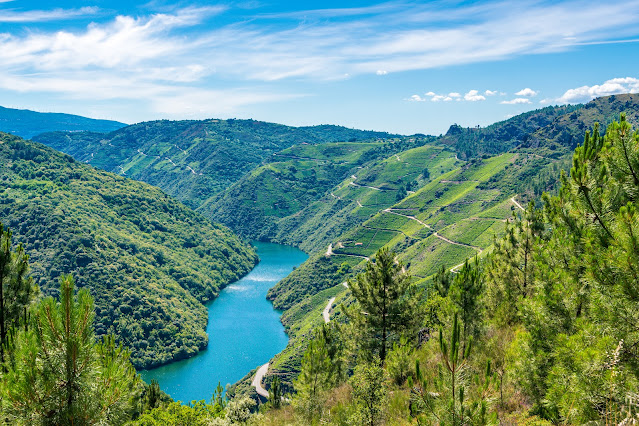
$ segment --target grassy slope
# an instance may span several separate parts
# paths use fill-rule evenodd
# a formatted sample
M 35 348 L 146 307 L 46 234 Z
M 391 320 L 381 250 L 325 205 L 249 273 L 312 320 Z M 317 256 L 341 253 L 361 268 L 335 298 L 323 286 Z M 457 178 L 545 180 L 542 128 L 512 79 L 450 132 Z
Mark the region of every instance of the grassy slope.
M 56 294 L 58 275 L 72 273 L 80 287 L 89 288 L 96 300 L 96 331 L 98 335 L 110 332 L 133 351 L 133 362 L 139 367 L 159 364 L 193 355 L 207 344 L 206 328 L 207 312 L 203 303 L 215 297 L 221 287 L 245 274 L 257 262 L 255 253 L 224 227 L 214 224 L 172 199 L 156 188 L 84 165 L 45 146 L 0 133 L 0 179 L 3 183 L 0 192 L 0 221 L 14 230 L 15 241 L 23 242 L 29 253 L 33 276 L 45 294 Z

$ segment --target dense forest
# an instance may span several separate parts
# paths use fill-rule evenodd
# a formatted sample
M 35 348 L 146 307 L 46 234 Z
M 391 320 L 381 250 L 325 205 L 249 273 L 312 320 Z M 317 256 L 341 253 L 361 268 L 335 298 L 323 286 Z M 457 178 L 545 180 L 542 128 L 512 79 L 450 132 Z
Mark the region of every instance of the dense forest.
M 254 251 L 225 228 L 210 222 L 151 186 L 92 168 L 47 147 L 6 134 L 0 134 L 0 217 L 3 223 L 13 231 L 16 239 L 25 244 L 35 284 L 47 295 L 57 296 L 57 279 L 63 274 L 73 274 L 79 287 L 88 289 L 95 298 L 96 321 L 95 328 L 97 336 L 113 333 L 119 342 L 132 350 L 132 360 L 136 367 L 152 366 L 191 356 L 207 345 L 208 339 L 206 335 L 207 312 L 203 304 L 215 298 L 220 288 L 244 275 L 258 261 Z

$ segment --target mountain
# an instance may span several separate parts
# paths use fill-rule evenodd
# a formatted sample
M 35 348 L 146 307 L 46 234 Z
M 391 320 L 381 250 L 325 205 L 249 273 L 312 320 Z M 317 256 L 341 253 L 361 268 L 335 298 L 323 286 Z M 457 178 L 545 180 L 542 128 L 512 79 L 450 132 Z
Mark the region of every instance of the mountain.
M 234 184 L 212 203 L 206 203 L 198 210 L 207 216 L 213 217 L 247 238 L 264 239 L 298 246 L 307 251 L 311 251 L 317 247 L 317 237 L 310 236 L 318 231 L 328 235 L 335 234 L 330 229 L 339 223 L 340 228 L 352 225 L 349 220 L 343 221 L 341 197 L 332 191 L 343 179 L 371 168 L 372 175 L 379 172 L 374 168 L 388 156 L 431 141 L 433 137 L 404 137 L 364 142 L 345 142 L 295 145 L 271 156 L 266 163 L 247 174 Z M 398 172 L 389 190 L 420 175 L 433 152 L 428 152 L 411 166 L 410 175 L 406 173 L 408 169 L 396 161 L 389 163 Z M 360 183 L 366 184 L 365 178 Z
M 113 333 L 119 341 L 132 350 L 132 360 L 137 367 L 148 367 L 191 356 L 207 345 L 207 310 L 204 303 L 215 298 L 222 287 L 247 273 L 257 261 L 256 253 L 225 227 L 214 224 L 152 186 L 93 168 L 41 144 L 23 140 L 16 136 L 0 132 L 0 221 L 14 232 L 14 241 L 23 243 L 28 251 L 33 277 L 45 295 L 56 295 L 60 274 L 72 273 L 79 287 L 88 288 L 95 299 L 96 313 L 95 332 L 99 335 Z
M 44 113 L 27 110 L 16 109 L 0 107 L 0 131 L 14 134 L 27 139 L 44 132 L 59 131 L 76 131 L 111 132 L 127 125 L 116 121 L 93 119 L 75 115 L 59 113 Z
M 272 155 L 295 144 L 366 140 L 393 136 L 382 132 L 355 130 L 337 126 L 294 127 L 251 120 L 220 120 L 213 119 L 198 121 L 154 121 L 131 125 L 108 134 L 55 132 L 38 135 L 34 140 L 71 155 L 79 161 L 88 163 L 99 168 L 158 186 L 171 195 L 193 208 L 197 208 L 227 188 Z
M 528 200 L 537 199 L 543 191 L 556 190 L 560 172 L 570 167 L 573 149 L 586 131 L 599 121 L 604 127 L 625 111 L 629 121 L 637 123 L 639 116 L 639 95 L 618 95 L 597 99 L 583 106 L 546 108 L 481 129 L 472 130 L 486 139 L 491 135 L 506 135 L 508 128 L 528 129 L 515 138 L 496 136 L 485 144 L 502 153 L 495 155 L 477 153 L 467 161 L 459 160 L 449 148 L 463 148 L 465 139 L 446 135 L 425 145 L 372 161 L 325 193 L 320 199 L 299 212 L 280 220 L 287 236 L 305 235 L 305 240 L 299 244 L 313 253 L 308 260 L 270 290 L 268 295 L 275 307 L 284 311 L 282 318 L 290 337 L 289 346 L 272 361 L 270 370 L 289 384 L 299 371 L 301 356 L 312 330 L 322 324 L 322 312 L 328 300 L 335 297 L 334 306 L 351 303 L 349 290 L 341 284 L 363 270 L 366 263 L 382 246 L 394 251 L 420 286 L 428 286 L 439 269 L 458 270 L 466 259 L 478 255 L 482 257 L 493 250 L 493 241 L 504 233 L 505 221 L 521 210 Z M 429 178 L 420 173 L 419 164 L 429 170 Z M 410 192 L 401 190 L 414 179 Z M 349 224 L 345 227 L 331 226 L 339 221 Z M 535 117 L 532 123 L 526 124 L 526 118 Z M 339 316 L 341 311 L 337 307 L 332 314 Z

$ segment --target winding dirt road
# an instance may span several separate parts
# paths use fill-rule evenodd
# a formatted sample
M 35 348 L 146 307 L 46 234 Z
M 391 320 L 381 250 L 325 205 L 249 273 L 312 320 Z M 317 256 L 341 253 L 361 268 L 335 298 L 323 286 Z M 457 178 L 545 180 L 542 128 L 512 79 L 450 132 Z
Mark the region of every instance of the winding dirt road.
M 520 205 L 515 199 L 515 196 L 513 196 L 510 200 L 514 203 L 516 207 L 517 207 L 523 211 L 525 211 L 525 208 Z
M 251 384 L 252 386 L 256 388 L 256 392 L 261 396 L 268 398 L 269 394 L 267 390 L 263 388 L 262 383 L 263 377 L 267 374 L 270 363 L 266 363 L 260 367 L 257 371 Z
M 453 241 L 441 235 L 435 231 L 432 235 L 441 240 L 451 244 L 466 247 L 471 248 L 478 251 L 478 254 L 480 254 L 484 251 L 479 247 L 474 246 L 467 244 Z M 433 228 L 427 224 L 418 219 L 414 216 L 406 215 L 394 212 L 389 208 L 382 211 L 386 213 L 394 214 L 396 215 L 405 217 L 412 220 L 416 221 L 428 229 L 433 230 Z
M 330 298 L 326 306 L 322 313 L 323 317 L 325 323 L 329 323 L 330 319 L 330 311 L 334 302 L 336 298 L 337 297 Z

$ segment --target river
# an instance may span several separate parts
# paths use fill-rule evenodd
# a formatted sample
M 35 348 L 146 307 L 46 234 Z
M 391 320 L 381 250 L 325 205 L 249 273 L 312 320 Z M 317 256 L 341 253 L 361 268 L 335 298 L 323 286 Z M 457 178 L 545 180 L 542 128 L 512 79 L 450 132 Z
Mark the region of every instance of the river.
M 283 350 L 287 344 L 288 338 L 280 321 L 280 314 L 265 297 L 268 290 L 308 258 L 307 254 L 295 248 L 273 243 L 253 242 L 261 261 L 248 275 L 224 288 L 216 299 L 208 305 L 208 318 L 207 333 L 209 337 L 209 343 L 207 348 L 194 357 L 162 366 L 151 370 L 139 371 L 142 377 L 148 384 L 153 378 L 158 381 L 161 389 L 166 392 L 176 401 L 189 402 L 193 400 L 210 400 L 216 386 L 220 381 L 223 386 L 237 382 L 251 370 L 267 362 L 276 354 Z

